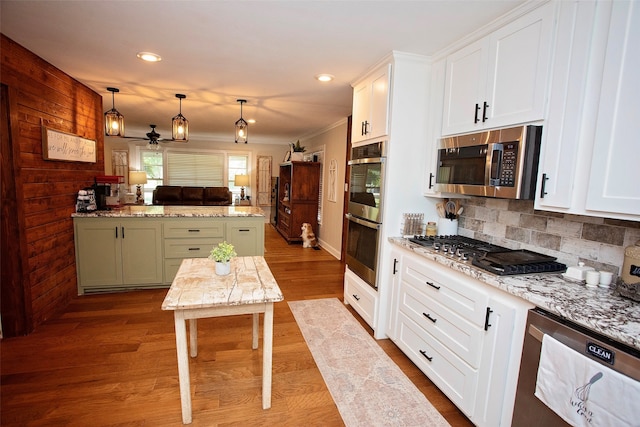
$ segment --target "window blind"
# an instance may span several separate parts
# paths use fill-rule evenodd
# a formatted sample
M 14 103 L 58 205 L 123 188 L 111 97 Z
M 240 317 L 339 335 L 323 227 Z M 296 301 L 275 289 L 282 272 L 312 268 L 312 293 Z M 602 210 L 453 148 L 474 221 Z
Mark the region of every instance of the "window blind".
M 225 157 L 223 153 L 197 153 L 167 152 L 167 180 L 168 185 L 194 186 L 225 186 L 224 181 Z

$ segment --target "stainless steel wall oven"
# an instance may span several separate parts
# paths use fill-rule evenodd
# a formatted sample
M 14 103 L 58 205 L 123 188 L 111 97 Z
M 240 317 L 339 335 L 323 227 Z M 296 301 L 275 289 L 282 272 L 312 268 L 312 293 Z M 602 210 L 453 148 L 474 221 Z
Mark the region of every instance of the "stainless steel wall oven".
M 349 180 L 349 198 L 347 214 L 348 223 L 346 251 L 346 262 L 349 268 L 372 287 L 377 288 L 377 263 L 382 213 L 382 209 L 385 157 L 385 142 L 378 142 L 352 148 L 351 159 L 348 163 L 351 169 Z

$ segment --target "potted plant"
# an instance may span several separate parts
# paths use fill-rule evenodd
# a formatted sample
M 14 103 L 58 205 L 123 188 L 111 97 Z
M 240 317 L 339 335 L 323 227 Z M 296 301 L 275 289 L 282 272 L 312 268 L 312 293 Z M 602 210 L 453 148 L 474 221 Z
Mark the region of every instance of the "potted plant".
M 215 270 L 216 274 L 222 276 L 230 274 L 230 260 L 237 255 L 232 244 L 223 241 L 213 248 L 210 253 L 209 258 L 216 262 Z
M 292 150 L 291 155 L 291 161 L 303 161 L 304 159 L 303 154 L 306 150 L 306 148 L 305 147 L 300 145 L 300 141 L 298 139 L 297 141 L 294 145 L 292 142 L 291 147 Z

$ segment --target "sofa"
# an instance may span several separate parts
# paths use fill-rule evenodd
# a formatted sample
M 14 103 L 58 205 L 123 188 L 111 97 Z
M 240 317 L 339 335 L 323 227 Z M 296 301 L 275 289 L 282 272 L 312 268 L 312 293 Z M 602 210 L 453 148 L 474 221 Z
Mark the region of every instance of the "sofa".
M 202 206 L 225 206 L 232 205 L 232 192 L 226 187 L 202 187 L 180 186 L 157 186 L 153 192 L 152 205 L 188 205 L 193 206 L 197 205 Z

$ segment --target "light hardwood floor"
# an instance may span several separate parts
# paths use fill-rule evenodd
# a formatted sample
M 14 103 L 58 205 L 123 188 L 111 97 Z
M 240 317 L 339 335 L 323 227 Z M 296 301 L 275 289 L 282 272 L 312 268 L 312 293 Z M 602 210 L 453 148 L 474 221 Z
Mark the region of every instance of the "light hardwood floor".
M 172 312 L 163 312 L 160 308 L 167 289 L 83 296 L 76 298 L 59 317 L 48 321 L 27 337 L 6 339 L 1 342 L 0 426 L 181 426 L 181 414 Z M 287 304 L 290 300 L 336 297 L 342 300 L 342 280 L 345 266 L 323 250 L 304 249 L 298 244 L 289 245 L 267 224 L 265 257 L 284 294 L 285 301 L 275 305 L 274 328 L 272 409 L 261 410 L 261 350 L 251 351 L 251 316 L 243 316 L 199 320 L 199 355 L 190 361 L 194 426 L 340 426 L 344 424 Z M 444 395 L 418 370 L 390 340 L 378 340 L 380 345 L 453 426 L 468 426 L 472 425 Z

